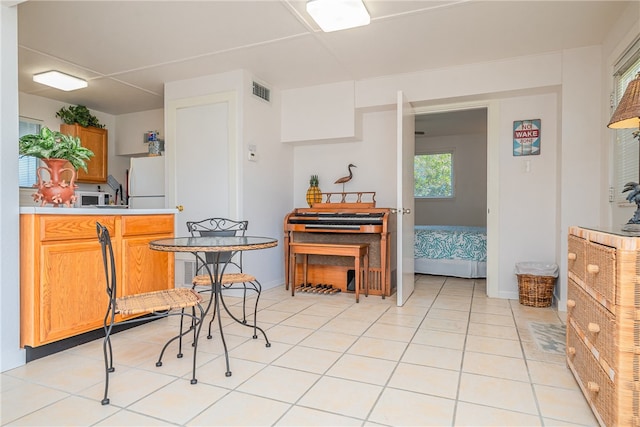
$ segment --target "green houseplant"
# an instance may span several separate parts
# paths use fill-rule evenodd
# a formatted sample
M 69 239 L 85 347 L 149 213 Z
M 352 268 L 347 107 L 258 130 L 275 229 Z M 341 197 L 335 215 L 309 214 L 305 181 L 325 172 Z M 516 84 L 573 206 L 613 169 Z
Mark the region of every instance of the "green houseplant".
M 81 126 L 86 127 L 104 128 L 104 125 L 100 124 L 96 116 L 92 115 L 87 107 L 80 105 L 75 106 L 63 107 L 55 114 L 66 124 L 73 124 L 77 123 Z
M 22 156 L 30 156 L 42 159 L 63 159 L 69 161 L 75 169 L 81 168 L 87 170 L 86 161 L 90 159 L 94 154 L 91 150 L 81 145 L 80 138 L 63 134 L 57 131 L 53 131 L 46 127 L 42 127 L 39 134 L 32 134 L 21 137 L 19 141 L 19 154 Z
M 77 176 L 77 168 L 83 168 L 86 172 L 87 168 L 86 161 L 95 154 L 92 151 L 82 146 L 79 138 L 68 135 L 43 127 L 38 134 L 25 135 L 19 139 L 19 156 L 30 156 L 42 159 L 46 166 L 37 167 L 37 183 L 33 185 L 39 190 L 33 196 L 34 200 L 44 206 L 48 203 L 52 204 L 56 207 L 63 205 L 70 207 L 76 202 L 75 190 L 76 186 L 74 182 Z M 49 173 L 49 181 L 42 177 L 43 170 Z M 73 167 L 68 167 L 69 163 Z

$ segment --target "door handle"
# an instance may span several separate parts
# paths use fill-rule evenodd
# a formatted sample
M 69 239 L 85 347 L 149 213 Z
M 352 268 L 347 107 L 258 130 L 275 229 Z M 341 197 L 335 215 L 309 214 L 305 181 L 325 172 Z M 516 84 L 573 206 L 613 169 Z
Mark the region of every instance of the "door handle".
M 176 208 L 179 212 L 182 212 L 184 209 L 183 205 L 177 205 Z

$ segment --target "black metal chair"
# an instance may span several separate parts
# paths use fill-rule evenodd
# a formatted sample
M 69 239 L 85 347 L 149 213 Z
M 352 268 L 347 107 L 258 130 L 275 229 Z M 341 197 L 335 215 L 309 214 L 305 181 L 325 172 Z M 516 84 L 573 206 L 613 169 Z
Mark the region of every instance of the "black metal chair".
M 104 320 L 105 337 L 103 343 L 103 348 L 105 367 L 105 390 L 101 405 L 106 405 L 110 403 L 108 396 L 109 374 L 115 371 L 113 363 L 113 353 L 111 341 L 111 334 L 115 325 L 120 325 L 176 315 L 191 318 L 194 327 L 193 360 L 193 375 L 190 384 L 196 384 L 196 360 L 198 339 L 205 313 L 201 304 L 202 296 L 191 289 L 181 288 L 149 292 L 139 294 L 117 297 L 116 269 L 112 245 L 108 229 L 96 221 L 97 235 L 101 245 L 106 281 L 106 291 L 109 298 L 108 306 Z M 169 344 L 178 339 L 180 340 L 178 358 L 182 357 L 181 349 L 182 337 L 190 331 L 181 332 L 166 342 L 160 354 L 156 366 L 162 366 L 162 357 Z M 148 316 L 116 321 L 115 315 L 128 316 L 141 316 L 145 314 Z M 185 308 L 192 308 L 185 313 Z
M 242 309 L 243 311 L 241 323 L 247 325 L 246 309 L 247 291 L 256 291 L 256 298 L 253 313 L 253 324 L 254 332 L 253 338 L 257 339 L 257 310 L 261 289 L 261 285 L 256 277 L 243 271 L 243 256 L 242 251 L 233 251 L 231 252 L 213 252 L 205 253 L 206 266 L 198 256 L 196 262 L 195 276 L 192 282 L 193 288 L 204 287 L 200 292 L 211 292 L 212 286 L 209 271 L 216 272 L 220 275 L 221 290 L 242 289 L 243 301 Z M 225 218 L 214 217 L 198 221 L 187 221 L 187 227 L 192 236 L 244 236 L 248 227 L 248 221 L 237 221 Z M 207 338 L 212 339 L 211 329 L 214 318 L 210 320 Z M 265 339 L 269 347 L 268 339 L 265 334 Z M 221 303 L 225 304 L 223 298 Z

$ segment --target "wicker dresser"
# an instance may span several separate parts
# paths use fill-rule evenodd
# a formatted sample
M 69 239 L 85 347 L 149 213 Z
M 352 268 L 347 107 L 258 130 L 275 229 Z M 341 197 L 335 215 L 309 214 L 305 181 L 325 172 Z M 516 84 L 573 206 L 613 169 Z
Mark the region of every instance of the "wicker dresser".
M 613 230 L 604 231 L 570 226 L 568 240 L 567 344 L 567 362 L 601 425 L 606 426 L 640 426 L 640 237 L 633 237 L 626 233 Z

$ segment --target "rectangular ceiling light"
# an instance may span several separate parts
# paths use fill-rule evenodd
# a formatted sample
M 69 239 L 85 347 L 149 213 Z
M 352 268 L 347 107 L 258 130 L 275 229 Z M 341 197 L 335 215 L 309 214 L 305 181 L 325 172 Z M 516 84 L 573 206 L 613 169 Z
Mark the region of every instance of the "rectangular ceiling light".
M 50 71 L 43 73 L 33 75 L 33 81 L 52 87 L 65 91 L 70 91 L 87 87 L 88 85 L 87 81 L 73 76 L 56 71 Z
M 370 16 L 366 8 L 361 0 L 309 0 L 306 5 L 307 11 L 324 32 L 329 32 L 351 28 L 370 24 Z

